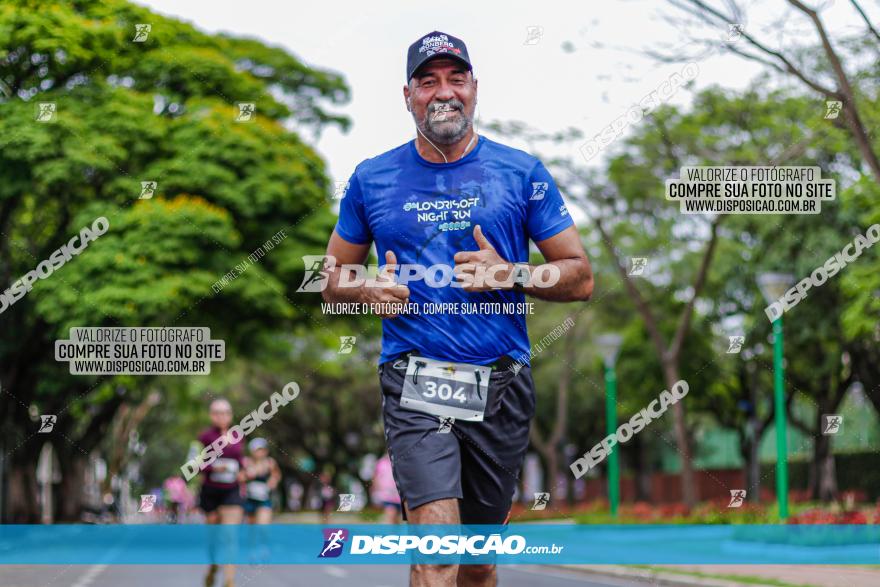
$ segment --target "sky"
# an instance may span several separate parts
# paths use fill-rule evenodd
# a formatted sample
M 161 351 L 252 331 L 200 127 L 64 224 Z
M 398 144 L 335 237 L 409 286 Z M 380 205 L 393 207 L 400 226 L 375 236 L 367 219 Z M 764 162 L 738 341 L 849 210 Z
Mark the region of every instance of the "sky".
M 591 138 L 683 67 L 684 63 L 661 63 L 644 52 L 673 47 L 695 49 L 688 37 L 666 19 L 683 14 L 663 0 L 501 1 L 447 3 L 443 5 L 388 0 L 315 2 L 203 0 L 138 0 L 140 4 L 162 14 L 186 20 L 205 32 L 223 32 L 258 38 L 270 44 L 282 46 L 309 65 L 342 73 L 352 90 L 352 102 L 337 110 L 353 119 L 353 126 L 346 134 L 334 128 L 326 129 L 315 146 L 326 161 L 332 181 L 346 181 L 358 163 L 415 138 L 415 126 L 402 101 L 407 46 L 434 29 L 459 37 L 466 43 L 480 88 L 476 127 L 479 134 L 481 122 L 518 120 L 547 133 L 575 126 Z M 759 34 L 773 46 L 788 47 L 793 43 L 813 42 L 815 36 L 804 17 L 793 12 L 783 0 L 756 1 L 740 3 L 747 8 L 746 30 Z M 736 89 L 746 88 L 766 67 L 720 51 L 698 62 L 699 71 L 694 81 L 697 90 L 713 85 Z M 847 1 L 825 0 L 822 14 L 832 32 L 851 32 L 865 29 Z M 668 102 L 686 107 L 692 94 L 682 89 L 671 96 Z M 527 43 L 529 27 L 540 27 L 537 42 Z M 598 166 L 607 153 L 607 149 L 584 165 Z M 722 46 L 728 30 L 710 31 Z M 877 5 L 863 6 L 872 16 L 880 14 Z M 787 14 L 784 28 L 774 24 L 779 16 Z M 505 139 L 500 141 L 522 148 L 526 145 Z

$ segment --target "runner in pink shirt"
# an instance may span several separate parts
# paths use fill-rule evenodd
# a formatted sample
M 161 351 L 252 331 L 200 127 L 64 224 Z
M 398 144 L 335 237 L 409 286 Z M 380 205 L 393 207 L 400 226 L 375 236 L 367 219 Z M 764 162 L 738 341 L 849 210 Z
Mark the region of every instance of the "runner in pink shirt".
M 372 495 L 374 502 L 382 503 L 383 509 L 383 522 L 389 524 L 396 524 L 400 522 L 401 510 L 401 500 L 393 477 L 391 460 L 387 452 L 376 463 L 372 487 Z
M 241 524 L 243 520 L 242 467 L 244 456 L 243 444 L 240 439 L 226 445 L 212 463 L 201 471 L 203 481 L 199 498 L 199 506 L 205 512 L 207 524 Z M 210 415 L 212 426 L 198 436 L 199 442 L 206 447 L 228 432 L 232 422 L 232 407 L 226 399 L 216 399 L 210 403 Z M 223 566 L 225 578 L 224 587 L 234 587 L 235 566 L 228 564 Z M 205 587 L 212 587 L 218 566 L 212 563 L 205 578 Z

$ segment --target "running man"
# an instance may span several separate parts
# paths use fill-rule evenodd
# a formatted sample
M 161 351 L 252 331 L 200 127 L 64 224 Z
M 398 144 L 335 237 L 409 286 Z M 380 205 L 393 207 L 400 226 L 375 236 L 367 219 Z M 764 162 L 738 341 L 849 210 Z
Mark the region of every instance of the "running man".
M 230 441 L 222 450 L 221 455 L 202 471 L 203 481 L 199 498 L 199 506 L 204 511 L 207 524 L 241 524 L 243 517 L 243 498 L 241 494 L 243 447 L 240 439 L 236 442 Z M 226 399 L 216 399 L 211 402 L 209 410 L 212 426 L 200 434 L 198 440 L 205 448 L 229 431 L 232 420 L 232 407 Z M 228 564 L 224 566 L 224 587 L 234 587 L 235 565 Z M 218 565 L 212 563 L 205 578 L 205 587 L 213 587 Z M 212 559 L 214 554 L 213 550 L 216 546 L 213 542 L 210 544 Z
M 523 313 L 403 313 L 386 304 L 493 303 L 493 308 L 525 301 L 524 294 L 555 302 L 588 301 L 593 289 L 592 269 L 556 184 L 541 162 L 529 154 L 477 135 L 473 127 L 478 85 L 463 41 L 435 30 L 409 46 L 403 99 L 416 127 L 417 138 L 356 166 L 326 251 L 337 263 L 329 263 L 324 301 L 382 304 L 383 334 L 379 371 L 386 439 L 407 521 L 418 524 L 503 524 L 507 520 L 527 445 L 530 421 L 535 412 L 535 396 L 528 362 L 530 347 Z M 495 565 L 480 565 L 413 565 L 410 585 L 495 585 Z M 339 278 L 358 276 L 342 264 L 364 264 L 372 242 L 386 264 L 376 286 L 345 287 Z M 534 241 L 547 263 L 529 265 L 529 240 Z M 396 283 L 392 274 L 397 264 L 418 264 L 407 268 L 408 283 Z M 418 279 L 418 266 L 432 269 Z M 453 425 L 440 430 L 441 418 Z
M 274 491 L 281 479 L 281 473 L 280 468 L 275 460 L 269 456 L 268 443 L 264 438 L 255 438 L 249 442 L 248 447 L 251 456 L 244 459 L 244 474 L 247 499 L 244 506 L 250 524 L 270 524 L 272 517 L 272 507 L 271 492 Z

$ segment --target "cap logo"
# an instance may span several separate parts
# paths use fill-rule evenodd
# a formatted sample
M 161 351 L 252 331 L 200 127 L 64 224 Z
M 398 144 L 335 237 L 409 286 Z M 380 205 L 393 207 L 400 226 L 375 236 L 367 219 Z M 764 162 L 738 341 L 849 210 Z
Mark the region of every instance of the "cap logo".
M 424 53 L 429 56 L 439 53 L 453 52 L 457 54 L 461 53 L 460 49 L 456 48 L 453 43 L 449 40 L 447 35 L 426 37 L 422 39 L 422 45 L 419 49 L 419 53 Z
M 420 67 L 433 57 L 447 55 L 452 58 L 462 61 L 466 65 L 468 70 L 472 71 L 472 68 L 465 43 L 456 37 L 437 31 L 432 31 L 410 45 L 407 52 L 407 64 L 406 71 L 408 82 Z

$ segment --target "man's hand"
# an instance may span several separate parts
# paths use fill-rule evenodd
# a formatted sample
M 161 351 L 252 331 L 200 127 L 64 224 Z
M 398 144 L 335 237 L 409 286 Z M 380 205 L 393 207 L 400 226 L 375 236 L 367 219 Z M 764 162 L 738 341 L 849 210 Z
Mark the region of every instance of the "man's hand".
M 396 318 L 398 314 L 390 310 L 387 306 L 407 304 L 410 293 L 409 287 L 397 283 L 394 275 L 397 265 L 396 255 L 390 250 L 385 253 L 386 264 L 381 270 L 375 280 L 368 280 L 364 285 L 361 291 L 361 303 L 374 304 L 385 306 L 376 314 L 382 318 Z
M 501 257 L 482 232 L 480 225 L 474 227 L 473 236 L 479 247 L 479 251 L 463 251 L 456 253 L 454 257 L 455 265 L 453 272 L 457 281 L 462 282 L 464 291 L 475 292 L 489 291 L 501 288 L 512 288 L 514 266 Z

